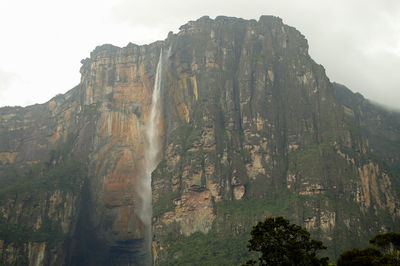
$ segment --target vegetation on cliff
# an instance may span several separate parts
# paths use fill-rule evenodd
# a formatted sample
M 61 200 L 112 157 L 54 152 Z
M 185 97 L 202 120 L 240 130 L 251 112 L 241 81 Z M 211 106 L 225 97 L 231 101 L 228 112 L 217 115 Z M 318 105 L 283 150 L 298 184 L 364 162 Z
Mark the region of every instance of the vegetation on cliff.
M 338 101 L 334 86 L 326 76 L 324 69 L 309 57 L 307 41 L 296 29 L 283 24 L 279 18 L 263 16 L 257 22 L 219 16 L 214 20 L 207 17 L 189 23 L 176 35 L 171 35 L 167 42 L 172 48 L 170 64 L 167 68 L 165 103 L 167 121 L 163 161 L 153 173 L 153 197 L 156 262 L 161 265 L 171 263 L 178 264 L 193 252 L 205 251 L 201 259 L 214 257 L 202 247 L 207 242 L 199 240 L 217 236 L 234 249 L 232 238 L 245 247 L 244 235 L 250 231 L 253 224 L 267 215 L 283 215 L 310 231 L 311 236 L 322 240 L 328 248 L 323 255 L 335 260 L 344 249 L 359 246 L 381 230 L 396 230 L 399 224 L 397 175 L 375 152 L 376 148 L 370 146 L 363 129 L 347 115 L 348 110 Z M 194 241 L 198 244 L 195 251 L 183 244 Z M 384 126 L 391 136 L 398 136 L 397 130 Z M 386 162 L 396 162 L 396 156 Z
M 309 57 L 307 40 L 300 32 L 272 16 L 262 16 L 258 21 L 226 17 L 202 17 L 183 26 L 177 34 L 170 33 L 166 40 L 143 46 L 131 44 L 123 48 L 107 45 L 99 46 L 82 63 L 80 84 L 64 95 L 59 95 L 47 103 L 23 108 L 0 108 L 0 258 L 12 265 L 17 257 L 39 254 L 29 258 L 36 263 L 71 264 L 81 262 L 94 265 L 121 265 L 134 264 L 142 258 L 144 228 L 137 212 L 140 199 L 135 190 L 144 165 L 143 151 L 148 147 L 144 129 L 148 121 L 151 97 L 160 50 L 169 51 L 162 76 L 162 122 L 159 129 L 162 137 L 161 161 L 152 175 L 153 215 L 153 250 L 156 265 L 202 265 L 206 264 L 237 265 L 252 257 L 246 246 L 252 226 L 266 216 L 284 216 L 310 232 L 312 238 L 319 239 L 328 247 L 322 254 L 334 260 L 346 249 L 353 247 L 364 248 L 367 240 L 377 233 L 398 230 L 400 223 L 399 188 L 400 136 L 399 115 L 377 107 L 329 80 L 323 67 Z M 24 239 L 37 242 L 23 243 Z
M 5 250 L 0 252 L 7 264 L 12 265 L 32 265 L 37 258 L 45 259 L 47 264 L 58 263 L 66 259 L 63 254 L 54 257 L 54 261 L 44 254 L 60 248 L 72 238 L 71 229 L 75 226 L 78 209 L 77 204 L 80 200 L 81 188 L 87 177 L 87 166 L 71 157 L 70 151 L 74 137 L 71 137 L 56 150 L 50 151 L 47 163 L 39 163 L 23 168 L 17 168 L 13 165 L 7 165 L 1 169 L 0 188 L 0 231 L 1 248 Z
M 368 241 L 376 247 L 368 247 L 364 249 L 354 248 L 343 252 L 338 259 L 337 266 L 365 265 L 371 266 L 375 266 L 386 265 L 391 266 L 400 265 L 400 233 L 386 232 L 387 233 L 378 234 Z

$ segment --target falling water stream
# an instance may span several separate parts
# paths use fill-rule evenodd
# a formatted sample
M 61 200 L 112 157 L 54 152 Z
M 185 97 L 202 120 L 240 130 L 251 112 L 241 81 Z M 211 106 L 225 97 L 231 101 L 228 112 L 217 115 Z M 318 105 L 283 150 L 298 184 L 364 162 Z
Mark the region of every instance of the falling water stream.
M 146 255 L 146 265 L 152 265 L 152 232 L 151 228 L 152 210 L 152 201 L 151 178 L 152 173 L 156 167 L 159 160 L 158 154 L 160 150 L 159 129 L 161 104 L 160 101 L 160 94 L 162 82 L 163 62 L 163 52 L 161 48 L 159 60 L 157 66 L 154 86 L 151 105 L 150 114 L 146 128 L 146 136 L 148 141 L 148 145 L 145 149 L 144 160 L 145 158 L 145 170 L 144 175 L 141 179 L 138 193 L 141 198 L 140 218 L 144 225 L 145 233 L 144 237 L 145 241 Z

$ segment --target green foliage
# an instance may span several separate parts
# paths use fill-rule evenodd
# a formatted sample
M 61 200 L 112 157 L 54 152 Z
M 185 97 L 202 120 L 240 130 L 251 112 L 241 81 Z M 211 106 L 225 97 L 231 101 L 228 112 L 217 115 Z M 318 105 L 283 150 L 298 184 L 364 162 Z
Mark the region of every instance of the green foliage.
M 174 206 L 173 201 L 174 199 L 178 197 L 179 193 L 178 191 L 174 192 L 173 191 L 166 193 L 162 194 L 162 197 L 161 197 L 156 201 L 153 202 L 153 207 L 152 205 L 153 211 L 153 217 L 157 217 L 163 214 L 164 213 L 172 210 Z
M 7 219 L 0 215 L 0 239 L 4 240 L 9 243 L 21 244 L 29 241 L 34 242 L 46 242 L 50 245 L 65 239 L 65 235 L 62 231 L 60 223 L 52 219 L 47 213 L 49 206 L 49 197 L 57 190 L 61 192 L 60 196 L 64 197 L 66 192 L 78 193 L 80 188 L 87 173 L 87 169 L 83 164 L 76 161 L 66 155 L 66 147 L 51 154 L 58 157 L 57 163 L 38 164 L 33 166 L 26 170 L 17 169 L 12 166 L 2 171 L 0 181 L 0 205 L 14 204 L 9 211 Z M 37 230 L 32 229 L 39 216 L 41 217 L 41 227 Z M 63 207 L 63 203 L 54 206 L 56 212 Z M 21 208 L 18 214 L 16 208 Z M 59 159 L 63 156 L 64 160 Z
M 212 230 L 207 234 L 199 232 L 193 234 L 189 236 L 176 235 L 172 233 L 164 236 L 165 242 L 170 244 L 166 258 L 162 265 L 241 265 L 243 261 L 256 256 L 250 253 L 246 248 L 251 227 L 258 220 L 270 213 L 279 213 L 282 209 L 288 211 L 296 198 L 294 194 L 284 193 L 279 198 L 257 199 L 235 201 L 223 201 L 215 203 L 216 216 L 221 218 L 215 220 Z M 161 198 L 156 204 L 161 201 Z
M 385 251 L 396 250 L 397 252 L 400 248 L 400 233 L 390 232 L 385 232 L 387 233 L 378 234 L 372 238 L 369 242 L 372 244 L 376 245 L 377 247 L 381 248 Z
M 70 152 L 72 148 L 77 137 L 77 135 L 71 134 L 70 133 L 67 137 L 66 141 L 60 145 L 60 147 L 56 150 L 54 150 L 50 151 L 50 158 L 49 163 L 53 162 L 53 160 L 57 160 L 57 161 L 61 159 L 65 159 L 70 156 Z
M 363 266 L 363 265 L 367 266 L 382 265 L 380 261 L 382 257 L 381 253 L 378 249 L 370 247 L 362 250 L 355 248 L 349 250 L 342 253 L 339 258 L 337 264 L 337 266 L 345 266 L 356 265 Z
M 288 192 L 283 192 L 280 197 L 275 198 L 257 199 L 235 201 L 223 201 L 215 203 L 216 216 L 221 218 L 215 220 L 212 230 L 207 234 L 198 232 L 188 236 L 176 235 L 172 233 L 164 236 L 165 243 L 169 243 L 167 258 L 162 264 L 165 265 L 240 265 L 246 260 L 256 256 L 250 253 L 246 248 L 252 224 L 269 214 L 278 214 L 283 210 L 288 213 L 293 206 L 293 202 L 297 199 L 297 196 Z
M 223 237 L 219 234 L 213 231 L 206 234 L 199 232 L 195 233 L 189 236 L 174 236 L 170 235 L 168 239 L 168 243 L 174 243 L 169 250 L 166 260 L 163 265 L 227 265 L 239 265 L 244 258 L 248 258 L 251 254 L 246 250 L 247 234 L 244 234 L 239 237 L 228 236 Z
M 388 232 L 374 236 L 369 242 L 375 245 L 381 249 L 370 247 L 363 249 L 354 248 L 349 250 L 344 251 L 340 256 L 337 263 L 338 266 L 363 265 L 369 266 L 390 265 L 400 265 L 400 254 L 399 250 L 400 246 L 400 233 Z
M 267 217 L 263 222 L 259 222 L 253 229 L 251 232 L 251 238 L 248 247 L 250 251 L 256 251 L 261 253 L 258 259 L 259 265 L 327 265 L 328 258 L 318 258 L 316 253 L 326 248 L 321 241 L 314 240 L 310 238 L 310 234 L 303 228 L 297 225 L 291 223 L 287 220 L 280 216 L 278 217 Z M 246 265 L 252 265 L 256 263 L 254 260 L 249 260 Z
M 5 171 L 0 181 L 1 188 L 0 189 L 0 203 L 11 198 L 18 198 L 18 195 L 24 195 L 28 194 L 35 197 L 52 190 L 58 189 L 74 191 L 75 188 L 80 185 L 82 179 L 86 174 L 86 168 L 80 163 L 72 159 L 60 163 L 51 168 L 44 166 L 37 165 L 33 167 L 28 171 L 24 173 L 18 173 L 15 169 L 11 168 Z
M 215 203 L 215 206 L 217 211 L 217 215 L 222 217 L 228 215 L 233 219 L 235 217 L 243 219 L 244 217 L 248 217 L 260 219 L 266 215 L 274 215 L 291 210 L 293 206 L 294 201 L 300 197 L 286 190 L 281 192 L 279 196 L 275 198 L 265 198 L 257 199 L 257 198 L 245 200 L 233 201 L 223 201 Z
M 178 238 L 171 237 L 167 241 L 170 245 L 167 250 L 173 249 L 179 254 L 179 250 L 184 249 L 185 253 L 197 252 L 196 258 L 202 258 L 202 260 L 223 260 L 215 256 L 222 256 L 227 253 L 220 252 L 215 254 L 208 251 L 208 244 L 207 239 L 217 238 L 222 243 L 220 247 L 214 247 L 218 249 L 221 247 L 234 250 L 240 250 L 239 246 L 246 251 L 246 246 L 252 225 L 266 216 L 277 215 L 283 215 L 295 220 L 299 212 L 305 215 L 313 211 L 305 206 L 313 205 L 313 202 L 325 202 L 329 196 L 329 201 L 335 200 L 340 207 L 346 209 L 346 213 L 354 213 L 359 210 L 356 204 L 350 203 L 343 199 L 338 199 L 335 195 L 331 195 L 327 193 L 322 195 L 314 195 L 315 199 L 308 196 L 304 196 L 292 193 L 288 190 L 284 190 L 274 197 L 258 198 L 217 202 L 214 204 L 217 218 L 214 223 L 212 231 L 208 234 L 194 235 Z M 340 228 L 346 228 L 345 224 L 341 223 L 336 227 L 335 234 L 335 239 L 342 246 L 350 240 L 350 245 L 345 245 L 344 248 L 350 247 L 358 244 L 357 240 L 351 236 L 358 233 L 354 231 L 349 235 L 346 230 L 336 232 Z M 231 259 L 231 265 L 239 265 L 251 257 L 251 252 L 237 253 L 241 255 Z M 184 257 L 176 256 L 173 260 L 173 255 L 169 253 L 170 257 L 169 261 L 171 265 L 180 265 Z M 333 247 L 318 254 L 336 259 Z M 366 224 L 370 224 L 370 220 L 364 220 L 364 218 L 360 221 Z M 197 242 L 192 246 L 193 236 Z M 318 236 L 318 232 L 314 232 L 313 238 Z M 341 248 L 337 251 L 339 256 Z M 197 263 L 194 259 L 192 263 Z
M 196 133 L 197 133 L 191 125 L 187 125 L 185 124 L 180 126 L 174 130 L 174 134 L 171 134 L 171 136 L 169 142 L 176 143 L 180 146 L 182 150 L 179 152 L 184 154 L 187 150 L 189 146 L 193 143 L 193 141 L 196 137 Z
M 337 163 L 337 155 L 333 147 L 332 141 L 327 141 L 320 143 L 311 145 L 305 149 L 296 151 L 290 154 L 289 153 L 290 170 L 293 172 L 299 171 L 303 174 L 313 176 L 317 175 L 318 177 L 319 172 L 324 170 L 330 164 Z
M 22 222 L 18 224 L 8 222 L 2 217 L 0 220 L 0 239 L 4 240 L 7 244 L 8 243 L 20 244 L 28 242 L 47 242 L 51 246 L 57 242 L 63 240 L 67 236 L 62 232 L 60 224 L 52 221 L 47 217 L 45 217 L 41 226 L 38 231 L 34 231 L 26 222 Z

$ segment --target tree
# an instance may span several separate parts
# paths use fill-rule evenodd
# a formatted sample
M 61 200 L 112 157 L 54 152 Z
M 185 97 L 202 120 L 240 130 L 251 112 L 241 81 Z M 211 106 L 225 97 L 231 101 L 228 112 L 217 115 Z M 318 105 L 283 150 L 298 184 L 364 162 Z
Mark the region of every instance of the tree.
M 389 233 L 385 233 L 379 234 L 373 237 L 369 242 L 374 245 L 378 247 L 370 247 L 363 249 L 354 248 L 343 252 L 338 259 L 337 266 L 364 265 L 372 266 L 389 265 L 400 265 L 400 256 L 399 252 L 400 244 L 400 233 L 387 232 Z
M 311 239 L 309 232 L 305 229 L 297 225 L 291 223 L 283 217 L 268 217 L 262 222 L 260 222 L 252 229 L 248 247 L 250 251 L 262 252 L 258 259 L 259 265 L 280 265 L 284 266 L 295 265 L 327 265 L 328 258 L 318 258 L 316 253 L 326 248 L 321 241 Z M 254 265 L 258 262 L 254 260 L 249 260 L 245 265 Z
M 353 265 L 362 266 L 375 266 L 381 265 L 382 253 L 377 249 L 372 247 L 368 247 L 370 248 L 362 249 L 354 248 L 343 252 L 340 256 L 337 262 L 337 266 L 349 266 Z
M 400 247 L 400 233 L 390 232 L 385 232 L 387 233 L 378 234 L 373 237 L 369 242 L 374 245 L 382 249 L 385 253 L 399 251 Z

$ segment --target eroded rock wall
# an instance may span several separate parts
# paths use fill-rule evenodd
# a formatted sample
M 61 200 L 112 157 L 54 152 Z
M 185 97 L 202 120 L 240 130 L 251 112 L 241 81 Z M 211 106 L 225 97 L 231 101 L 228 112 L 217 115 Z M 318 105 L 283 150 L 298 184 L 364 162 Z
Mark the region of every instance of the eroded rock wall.
M 369 116 L 364 115 L 369 107 L 336 100 L 335 87 L 326 76 L 324 69 L 309 57 L 307 40 L 295 29 L 284 24 L 277 17 L 263 16 L 257 21 L 217 16 L 215 20 L 205 17 L 182 26 L 177 34 L 170 33 L 165 41 L 142 46 L 131 44 L 123 48 L 107 45 L 99 46 L 82 63 L 80 84 L 64 95 L 58 95 L 47 103 L 23 108 L 0 108 L 0 240 L 0 262 L 9 265 L 142 265 L 145 252 L 143 247 L 144 226 L 138 213 L 141 199 L 137 189 L 138 180 L 143 176 L 144 152 L 148 145 L 145 130 L 148 120 L 157 64 L 161 49 L 168 52 L 162 76 L 162 120 L 159 128 L 162 146 L 159 164 L 152 176 L 153 202 L 153 255 L 157 265 L 176 265 L 200 261 L 204 264 L 230 265 L 243 263 L 249 255 L 246 247 L 251 226 L 268 215 L 282 215 L 305 227 L 329 247 L 328 254 L 333 260 L 344 249 L 359 245 L 375 233 L 397 230 L 399 212 L 396 175 L 397 156 L 393 148 L 387 154 L 370 130 L 365 130 L 365 117 L 383 119 L 376 110 Z M 397 143 L 397 133 L 386 124 L 380 128 L 393 143 Z M 390 163 L 388 168 L 379 158 Z
M 0 145 L 0 160 L 5 182 L 21 176 L 31 178 L 33 169 L 38 168 L 33 181 L 38 181 L 43 174 L 54 188 L 47 193 L 44 187 L 38 196 L 32 201 L 21 198 L 22 192 L 15 189 L 17 200 L 6 198 L 2 204 L 3 216 L 7 225 L 14 224 L 19 228 L 22 222 L 18 220 L 18 215 L 28 216 L 33 210 L 40 209 L 41 215 L 28 221 L 25 226 L 33 230 L 39 229 L 44 216 L 53 217 L 56 208 L 60 212 L 57 217 L 48 221 L 52 226 L 60 223 L 64 236 L 52 250 L 59 254 L 58 260 L 68 264 L 89 265 L 125 264 L 140 263 L 143 255 L 143 224 L 138 215 L 140 199 L 136 190 L 137 182 L 143 173 L 143 152 L 147 145 L 144 132 L 146 126 L 154 82 L 155 69 L 161 48 L 160 42 L 149 46 L 138 46 L 131 44 L 124 48 L 120 48 L 109 45 L 98 47 L 92 52 L 90 57 L 82 61 L 82 77 L 80 85 L 64 95 L 58 96 L 45 104 L 24 108 L 2 108 L 0 117 L 2 126 L 0 136 L 3 140 Z M 69 194 L 68 188 L 60 187 L 57 179 L 61 174 L 65 163 L 82 165 L 85 169 L 84 174 L 74 181 L 73 194 Z M 51 257 L 50 248 L 39 248 L 45 255 L 34 255 L 36 248 L 28 252 L 28 246 L 39 242 L 19 241 L 20 249 L 13 248 L 16 242 L 8 238 L 3 244 L 4 250 L 15 249 L 22 259 L 31 258 L 37 259 Z M 50 259 L 43 259 L 40 265 L 53 264 Z M 53 169 L 61 166 L 60 172 L 47 175 Z M 47 239 L 43 239 L 43 245 L 48 246 Z M 75 176 L 64 176 L 67 181 Z M 4 255 L 6 259 L 13 256 Z
M 154 244 L 156 264 L 182 263 L 198 252 L 213 257 L 212 252 L 206 249 L 200 252 L 199 247 L 207 245 L 202 238 L 228 245 L 232 234 L 243 245 L 232 253 L 238 253 L 245 249 L 251 226 L 268 215 L 283 215 L 308 229 L 329 247 L 329 255 L 334 259 L 344 248 L 357 245 L 375 233 L 384 230 L 392 230 L 398 226 L 398 197 L 389 172 L 381 168 L 370 155 L 369 147 L 361 134 L 347 117 L 341 105 L 337 102 L 332 86 L 322 66 L 318 65 L 309 57 L 307 41 L 297 30 L 282 23 L 279 18 L 264 16 L 259 21 L 220 17 L 213 20 L 205 17 L 181 27 L 181 31 L 168 39 L 172 48 L 167 77 L 166 102 L 166 114 L 174 118 L 175 124 L 168 119 L 166 134 L 164 158 L 153 175 Z M 221 263 L 240 263 L 239 259 Z M 227 253 L 220 256 L 233 257 Z
M 86 171 L 85 162 L 90 146 L 86 143 L 90 138 L 90 133 L 87 129 L 92 124 L 88 118 L 88 113 L 83 111 L 77 98 L 80 87 L 76 87 L 64 95 L 57 96 L 45 104 L 32 106 L 25 108 L 14 108 L 8 107 L 0 109 L 0 155 L 2 159 L 0 165 L 0 180 L 1 184 L 0 201 L 0 237 L 1 241 L 0 250 L 0 260 L 5 265 L 59 265 L 65 263 L 68 259 L 68 246 L 76 228 L 81 198 L 81 190 L 85 182 Z

